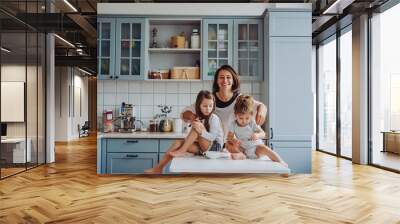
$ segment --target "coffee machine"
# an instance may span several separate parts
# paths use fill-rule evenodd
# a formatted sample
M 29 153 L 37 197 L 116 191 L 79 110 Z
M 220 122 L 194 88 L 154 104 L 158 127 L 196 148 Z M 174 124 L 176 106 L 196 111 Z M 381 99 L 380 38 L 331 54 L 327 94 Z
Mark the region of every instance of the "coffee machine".
M 121 105 L 120 116 L 119 115 L 120 121 L 120 125 L 119 132 L 134 132 L 135 130 L 135 124 L 134 126 L 135 120 L 135 116 L 134 105 L 130 104 L 127 104 L 123 102 Z

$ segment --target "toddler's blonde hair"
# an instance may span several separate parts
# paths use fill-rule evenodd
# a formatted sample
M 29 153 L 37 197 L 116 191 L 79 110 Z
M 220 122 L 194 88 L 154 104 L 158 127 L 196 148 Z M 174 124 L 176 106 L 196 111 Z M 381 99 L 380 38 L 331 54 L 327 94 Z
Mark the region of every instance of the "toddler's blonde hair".
M 239 95 L 234 106 L 234 113 L 237 114 L 242 114 L 253 113 L 253 98 L 249 95 Z

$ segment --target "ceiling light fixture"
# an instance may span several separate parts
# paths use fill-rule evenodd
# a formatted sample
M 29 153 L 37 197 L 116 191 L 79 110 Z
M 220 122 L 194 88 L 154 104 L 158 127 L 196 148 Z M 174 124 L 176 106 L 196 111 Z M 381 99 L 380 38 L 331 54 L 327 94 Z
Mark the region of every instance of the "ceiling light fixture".
M 1 51 L 3 51 L 7 53 L 10 53 L 12 51 L 4 47 L 1 47 L 1 49 L 0 47 Z
M 65 4 L 67 4 L 73 11 L 78 12 L 78 10 L 69 2 L 67 1 L 69 0 L 64 0 Z
M 73 48 L 75 48 L 75 45 L 74 45 L 70 42 L 60 36 L 56 34 L 54 34 L 56 37 L 65 43 Z
M 90 76 L 93 75 L 87 71 L 82 69 L 78 67 L 78 71 L 79 70 L 84 73 Z

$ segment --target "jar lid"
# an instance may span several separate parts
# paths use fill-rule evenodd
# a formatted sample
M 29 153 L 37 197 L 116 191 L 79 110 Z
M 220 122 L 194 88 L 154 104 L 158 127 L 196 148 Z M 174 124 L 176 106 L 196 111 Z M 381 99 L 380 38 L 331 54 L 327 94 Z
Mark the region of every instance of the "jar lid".
M 193 32 L 194 33 L 198 33 L 198 29 L 193 29 L 192 33 Z

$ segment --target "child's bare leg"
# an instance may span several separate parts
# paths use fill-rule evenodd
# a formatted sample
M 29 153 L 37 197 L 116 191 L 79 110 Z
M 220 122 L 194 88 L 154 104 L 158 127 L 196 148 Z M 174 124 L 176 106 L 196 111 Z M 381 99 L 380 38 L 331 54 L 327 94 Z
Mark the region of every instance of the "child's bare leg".
M 288 167 L 287 163 L 283 161 L 277 153 L 273 151 L 268 147 L 264 145 L 260 145 L 258 146 L 257 146 L 255 154 L 256 154 L 258 158 L 259 158 L 264 155 L 268 156 L 272 161 L 278 162 L 285 166 L 286 167 Z
M 199 135 L 198 141 L 200 148 L 198 149 L 202 151 L 200 152 L 204 152 L 208 150 L 212 143 L 212 142 L 200 136 Z
M 231 154 L 231 158 L 235 160 L 239 160 L 246 159 L 246 157 L 240 149 L 240 146 L 231 142 L 228 142 L 224 145 Z
M 157 165 L 152 168 L 145 170 L 144 173 L 149 174 L 161 174 L 163 170 L 163 169 L 172 159 L 173 158 L 170 154 L 170 152 L 176 151 L 183 144 L 183 140 L 177 140 L 173 142 L 173 143 L 164 155 L 163 157 Z
M 185 139 L 183 144 L 180 147 L 180 148 L 175 151 L 170 152 L 169 154 L 174 157 L 184 155 L 187 151 L 190 145 L 191 146 L 195 142 L 199 135 L 198 134 L 195 130 L 192 129 L 188 135 Z

